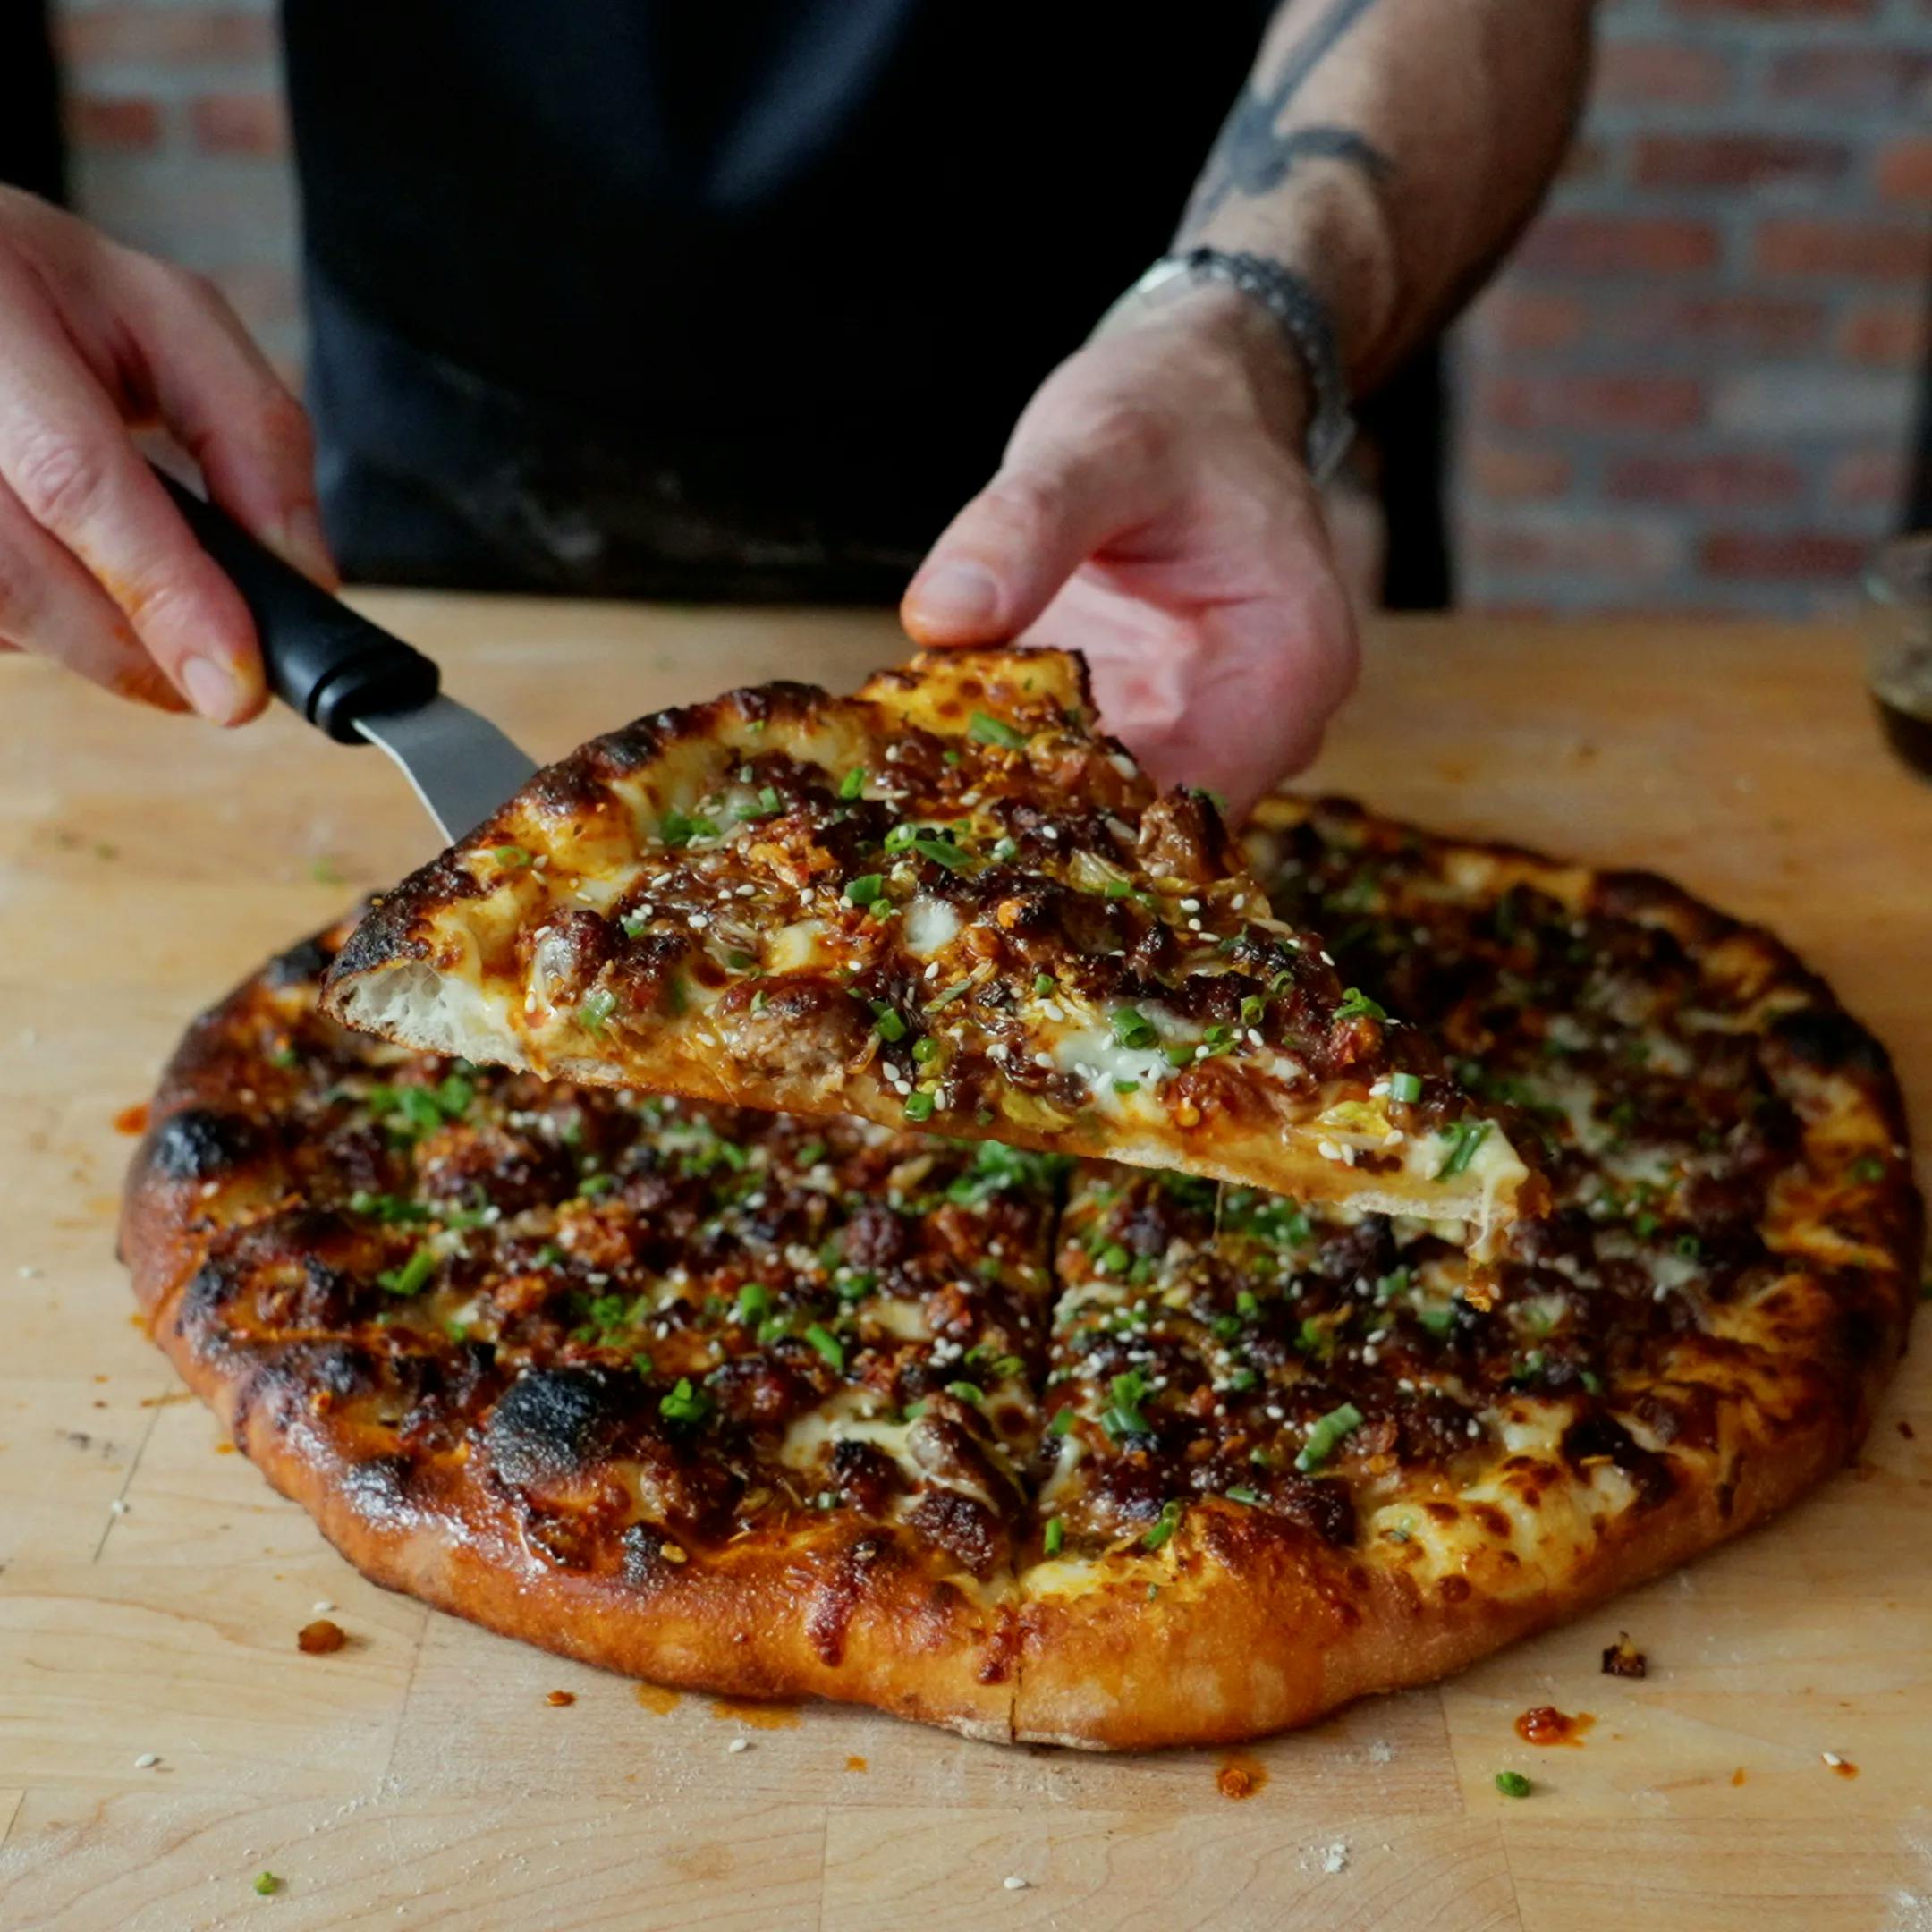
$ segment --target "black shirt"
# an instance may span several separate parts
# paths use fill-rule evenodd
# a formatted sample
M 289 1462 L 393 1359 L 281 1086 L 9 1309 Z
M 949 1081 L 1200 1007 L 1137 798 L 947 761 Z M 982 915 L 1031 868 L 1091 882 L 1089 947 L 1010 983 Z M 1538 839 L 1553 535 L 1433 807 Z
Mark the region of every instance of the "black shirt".
M 799 513 L 835 547 L 915 554 L 989 472 L 1027 395 L 1169 237 L 1219 123 L 1240 89 L 1270 7 L 1229 1 L 1184 9 L 992 0 L 388 0 L 381 8 L 285 0 L 288 64 L 311 268 L 333 305 L 487 395 L 507 425 L 527 405 L 532 428 L 477 432 L 595 448 L 600 475 L 670 478 L 669 495 L 775 529 Z M 371 354 L 334 356 L 331 408 L 352 419 L 352 389 Z

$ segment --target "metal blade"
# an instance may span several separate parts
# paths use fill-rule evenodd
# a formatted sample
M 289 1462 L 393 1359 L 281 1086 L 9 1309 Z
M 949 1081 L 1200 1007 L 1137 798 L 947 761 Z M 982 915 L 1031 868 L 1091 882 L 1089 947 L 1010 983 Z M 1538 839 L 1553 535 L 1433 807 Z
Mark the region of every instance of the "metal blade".
M 480 824 L 535 775 L 538 766 L 494 724 L 447 696 L 440 696 L 413 709 L 363 716 L 356 720 L 356 730 L 396 762 L 448 841 L 453 842 Z

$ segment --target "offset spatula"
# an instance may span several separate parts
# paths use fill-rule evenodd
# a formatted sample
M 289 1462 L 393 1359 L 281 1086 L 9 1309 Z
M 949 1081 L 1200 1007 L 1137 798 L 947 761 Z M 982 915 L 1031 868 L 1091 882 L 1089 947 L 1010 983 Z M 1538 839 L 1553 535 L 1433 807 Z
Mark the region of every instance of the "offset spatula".
M 440 691 L 440 672 L 433 660 L 357 614 L 275 555 L 220 510 L 157 470 L 194 535 L 235 586 L 256 624 L 270 689 L 307 721 L 341 744 L 377 744 L 399 766 L 448 842 L 458 839 L 479 825 L 531 777 L 538 767 L 500 729 Z

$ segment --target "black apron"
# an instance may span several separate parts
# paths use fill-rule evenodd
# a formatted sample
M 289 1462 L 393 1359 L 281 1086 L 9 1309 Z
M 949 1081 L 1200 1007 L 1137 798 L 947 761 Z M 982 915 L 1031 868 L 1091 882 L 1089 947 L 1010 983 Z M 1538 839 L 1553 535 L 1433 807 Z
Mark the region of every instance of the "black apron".
M 985 0 L 391 0 L 381 8 L 285 0 L 289 78 L 303 196 L 325 515 L 349 572 L 362 579 L 626 595 L 889 601 L 940 527 L 987 477 L 1030 391 L 1167 241 L 1271 11 L 1261 0 L 1182 8 Z

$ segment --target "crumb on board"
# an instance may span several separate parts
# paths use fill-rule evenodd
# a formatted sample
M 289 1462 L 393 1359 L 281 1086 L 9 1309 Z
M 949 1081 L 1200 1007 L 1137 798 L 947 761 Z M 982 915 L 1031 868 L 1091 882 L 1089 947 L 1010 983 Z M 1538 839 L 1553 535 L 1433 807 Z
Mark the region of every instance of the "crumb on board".
M 1642 1679 L 1647 1675 L 1648 1663 L 1647 1655 L 1633 1645 L 1627 1631 L 1620 1631 L 1614 1642 L 1602 1650 L 1602 1672 L 1606 1674 L 1631 1679 Z
M 346 1642 L 346 1635 L 338 1624 L 326 1618 L 321 1618 L 306 1624 L 297 1634 L 298 1648 L 302 1653 L 309 1655 L 326 1655 L 340 1650 Z
M 1367 1754 L 1369 1762 L 1376 1765 L 1385 1765 L 1393 1761 L 1395 1753 L 1394 1745 L 1387 1740 L 1375 1739 L 1368 1741 Z
M 564 1707 L 573 1705 L 577 1699 L 575 1694 L 565 1690 L 558 1689 L 547 1692 L 546 1700 L 548 1705 L 557 1707 Z

